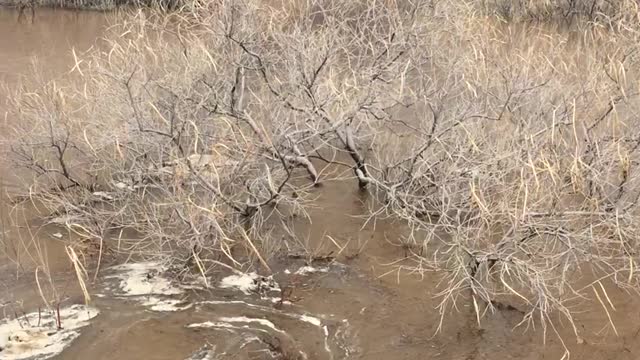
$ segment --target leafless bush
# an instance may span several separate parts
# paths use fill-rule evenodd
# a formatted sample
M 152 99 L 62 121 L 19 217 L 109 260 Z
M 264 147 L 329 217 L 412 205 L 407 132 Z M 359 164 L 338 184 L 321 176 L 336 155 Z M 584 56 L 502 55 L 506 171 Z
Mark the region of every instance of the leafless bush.
M 219 253 L 236 263 L 242 247 L 268 268 L 261 244 L 267 243 L 271 217 L 305 212 L 306 192 L 331 175 L 323 169 L 329 164 L 351 168 L 362 189 L 370 183 L 366 154 L 377 134 L 374 123 L 384 123 L 393 107 L 403 106 L 404 83 L 399 88 L 396 79 L 406 74 L 408 50 L 414 45 L 418 23 L 414 8 L 400 9 L 362 2 L 317 1 L 291 8 L 278 8 L 243 2 L 161 17 L 142 12 L 114 29 L 114 36 L 106 50 L 78 59 L 74 71 L 82 80 L 81 86 L 64 88 L 55 83 L 46 84 L 37 92 L 24 91 L 14 98 L 16 122 L 11 156 L 19 167 L 32 170 L 37 179 L 29 194 L 48 208 L 54 221 L 61 222 L 80 235 L 94 241 L 118 235 L 122 229 L 135 230 L 144 238 L 125 250 L 146 254 L 177 250 L 200 264 L 201 251 Z
M 560 20 L 572 20 L 576 19 L 587 20 L 610 25 L 616 24 L 623 19 L 626 22 L 632 23 L 638 19 L 639 4 L 634 0 L 618 0 L 614 1 L 608 0 L 516 0 L 512 1 L 502 0 L 485 0 L 480 2 L 483 10 L 498 15 L 505 20 L 522 19 L 545 20 L 553 19 Z
M 451 23 L 459 32 L 449 38 L 453 45 L 433 53 L 433 70 L 421 77 L 426 88 L 421 108 L 428 115 L 397 133 L 391 133 L 376 149 L 380 163 L 373 175 L 384 202 L 377 215 L 389 214 L 406 219 L 413 230 L 405 242 L 413 245 L 417 271 L 435 271 L 443 275 L 440 311 L 444 315 L 470 292 L 479 321 L 487 309 L 512 307 L 524 313 L 522 324 L 553 324 L 550 314 L 562 314 L 573 324 L 572 308 L 579 300 L 595 295 L 607 312 L 612 306 L 602 283 L 612 281 L 621 286 L 637 289 L 638 198 L 640 193 L 636 171 L 640 141 L 633 130 L 637 126 L 638 90 L 633 79 L 637 62 L 634 38 L 586 29 L 583 40 L 572 42 L 571 33 L 529 26 L 490 24 L 486 19 L 466 17 L 464 30 Z M 586 287 L 577 287 L 580 278 L 591 279 Z M 403 148 L 393 154 L 389 148 Z

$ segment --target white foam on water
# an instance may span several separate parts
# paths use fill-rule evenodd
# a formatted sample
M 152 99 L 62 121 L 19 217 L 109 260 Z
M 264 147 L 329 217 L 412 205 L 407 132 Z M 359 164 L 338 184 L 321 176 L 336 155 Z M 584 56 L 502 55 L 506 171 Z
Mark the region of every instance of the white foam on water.
M 58 315 L 49 311 L 40 313 L 36 312 L 24 315 L 18 319 L 0 321 L 0 359 L 7 360 L 38 359 L 47 359 L 59 354 L 80 335 L 79 329 L 88 325 L 90 320 L 99 314 L 98 309 L 81 305 L 74 305 L 70 307 L 60 309 L 59 313 L 62 329 L 58 328 L 57 319 Z
M 208 321 L 200 323 L 193 323 L 186 326 L 189 328 L 215 328 L 222 329 L 245 330 L 249 330 L 267 333 L 269 331 L 256 327 L 251 326 L 248 324 L 258 324 L 279 333 L 287 335 L 287 333 L 279 328 L 272 322 L 266 319 L 260 318 L 253 318 L 242 316 L 238 317 L 221 317 L 216 321 Z M 260 340 L 256 337 L 247 337 L 241 346 L 242 347 L 253 341 Z
M 165 269 L 159 262 L 144 262 L 142 263 L 133 263 L 114 266 L 110 270 L 118 272 L 114 275 L 107 276 L 107 278 L 116 278 L 120 279 L 120 291 L 122 296 L 162 295 L 168 296 L 182 294 L 184 290 L 174 285 L 166 278 L 161 275 Z
M 327 325 L 323 325 L 322 319 L 306 314 L 300 314 L 281 312 L 275 310 L 275 309 L 264 306 L 252 304 L 243 301 L 235 300 L 224 301 L 216 300 L 199 302 L 198 304 L 227 305 L 243 305 L 252 308 L 259 309 L 263 311 L 300 320 L 319 328 L 324 338 L 324 346 L 325 350 L 329 355 L 333 359 L 333 353 L 329 345 L 329 330 Z M 221 317 L 217 321 L 192 324 L 187 327 L 205 327 L 235 329 L 250 329 L 265 332 L 264 330 L 245 326 L 240 327 L 233 324 L 244 323 L 256 323 L 262 325 L 282 334 L 286 334 L 286 332 L 276 327 L 274 323 L 268 320 L 260 318 L 236 317 Z
M 260 276 L 254 272 L 254 273 L 231 275 L 226 277 L 221 280 L 219 286 L 222 288 L 230 288 L 239 290 L 248 295 L 257 290 L 258 286 L 258 280 Z
M 188 324 L 186 328 L 216 328 L 220 327 L 221 328 L 241 328 L 227 323 L 219 322 L 206 321 L 206 322 Z
M 219 318 L 219 321 L 230 323 L 256 323 L 262 325 L 282 334 L 286 334 L 286 332 L 276 327 L 274 323 L 268 320 L 260 318 L 251 318 L 242 316 L 240 317 L 223 317 Z
M 318 327 L 322 327 L 322 322 L 321 318 L 316 317 L 306 314 L 300 314 L 290 313 L 278 311 L 270 307 L 248 303 L 244 301 L 238 300 L 208 300 L 196 303 L 198 304 L 223 305 L 243 305 L 252 308 L 261 310 L 267 312 L 303 321 Z
M 333 359 L 333 354 L 329 346 L 329 340 L 328 342 L 329 336 L 328 325 L 327 327 L 326 325 L 322 327 L 324 336 L 324 343 L 325 351 L 329 354 L 331 359 Z
M 263 329 L 252 327 L 248 325 L 241 325 L 243 326 L 234 325 L 230 323 L 217 321 L 218 322 L 207 321 L 200 323 L 194 323 L 187 325 L 187 328 L 212 328 L 228 330 L 244 330 L 242 331 L 251 330 L 266 333 L 268 334 L 268 331 Z
M 178 299 L 168 299 L 152 296 L 145 299 L 142 303 L 143 306 L 149 307 L 150 310 L 160 312 L 173 312 L 187 310 L 194 305 L 190 303 L 186 303 L 182 300 Z
M 280 304 L 280 303 L 284 305 L 293 305 L 293 303 L 292 302 L 287 300 L 281 301 L 282 299 L 279 297 L 270 297 L 272 298 L 268 298 L 268 300 L 275 304 Z
M 250 273 L 239 273 L 225 277 L 220 281 L 219 286 L 221 288 L 235 289 L 240 291 L 247 295 L 265 291 L 280 291 L 279 286 L 275 283 L 271 277 L 263 277 L 254 272 Z
M 110 268 L 109 271 L 115 273 L 105 277 L 112 279 L 119 279 L 118 288 L 116 291 L 116 296 L 134 299 L 152 311 L 163 312 L 172 312 L 186 310 L 194 305 L 187 303 L 182 299 L 175 299 L 176 295 L 182 295 L 186 291 L 183 287 L 172 283 L 169 279 L 162 275 L 167 270 L 160 262 L 143 262 L 119 265 Z
M 300 275 L 306 275 L 320 272 L 322 273 L 326 273 L 330 270 L 329 269 L 328 267 L 318 267 L 318 268 L 310 266 L 304 266 L 299 268 L 299 269 L 295 271 L 295 274 Z
M 298 318 L 303 321 L 311 324 L 315 326 L 320 327 L 322 326 L 322 323 L 320 319 L 310 316 L 306 315 L 302 315 Z
M 240 345 L 239 348 L 241 349 L 245 347 L 249 344 L 253 342 L 262 342 L 262 341 L 259 337 L 255 336 L 245 336 L 243 341 Z

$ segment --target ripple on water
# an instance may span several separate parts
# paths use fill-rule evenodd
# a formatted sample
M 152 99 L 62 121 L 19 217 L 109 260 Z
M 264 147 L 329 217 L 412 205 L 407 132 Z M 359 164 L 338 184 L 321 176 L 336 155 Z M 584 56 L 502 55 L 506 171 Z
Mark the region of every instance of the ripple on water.
M 325 359 L 344 358 L 347 352 L 341 342 L 347 334 L 351 334 L 349 322 L 328 315 L 305 312 L 298 306 L 286 301 L 277 303 L 282 294 L 279 286 L 272 276 L 266 277 L 253 272 L 245 273 L 235 271 L 216 282 L 206 280 L 205 284 L 217 284 L 209 288 L 201 284 L 191 284 L 183 285 L 172 282 L 166 274 L 166 269 L 158 261 L 120 265 L 109 269 L 107 279 L 117 279 L 107 291 L 117 299 L 133 299 L 135 304 L 156 312 L 177 312 L 189 310 L 189 319 L 184 319 L 184 330 L 197 332 L 212 342 L 192 354 L 188 359 L 192 360 L 249 358 L 254 359 L 284 358 L 293 359 Z M 332 273 L 333 266 L 318 268 L 303 266 L 295 270 L 274 274 L 286 277 L 340 276 Z M 174 316 L 172 321 L 183 318 Z

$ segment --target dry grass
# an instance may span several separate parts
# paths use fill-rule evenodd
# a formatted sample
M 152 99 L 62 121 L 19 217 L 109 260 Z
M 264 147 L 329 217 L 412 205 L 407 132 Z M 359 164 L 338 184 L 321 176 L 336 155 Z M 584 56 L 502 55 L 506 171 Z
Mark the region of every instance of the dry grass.
M 596 299 L 606 310 L 613 308 L 603 285 L 606 281 L 637 291 L 640 179 L 637 172 L 640 138 L 636 135 L 638 103 L 638 28 L 629 20 L 638 15 L 634 2 L 588 2 L 545 2 L 541 8 L 519 1 L 509 16 L 493 17 L 502 10 L 497 2 L 435 1 L 400 2 L 315 0 L 282 4 L 251 1 L 225 2 L 187 13 L 157 16 L 140 11 L 114 29 L 108 49 L 77 60 L 74 70 L 83 80 L 75 89 L 47 84 L 37 91 L 24 91 L 14 99 L 16 123 L 11 157 L 20 165 L 38 174 L 30 195 L 46 206 L 53 217 L 66 216 L 68 229 L 103 246 L 103 238 L 121 238 L 124 230 L 139 233 L 135 241 L 118 241 L 115 251 L 148 256 L 171 254 L 174 259 L 193 264 L 205 275 L 214 257 L 238 267 L 253 260 L 267 270 L 269 259 L 280 250 L 278 220 L 294 213 L 305 214 L 315 188 L 332 175 L 326 168 L 347 168 L 358 187 L 379 195 L 380 204 L 370 216 L 400 218 L 413 230 L 401 243 L 414 252 L 412 272 L 434 272 L 443 278 L 439 292 L 442 318 L 462 300 L 473 303 L 478 321 L 490 311 L 508 305 L 523 311 L 523 325 L 541 325 L 545 332 L 557 332 L 551 315 L 561 314 L 573 325 L 573 306 L 587 297 Z M 574 15 L 566 25 L 556 20 L 565 10 Z M 582 277 L 596 279 L 586 287 L 577 286 Z
M 498 16 L 503 20 L 513 21 L 514 20 L 559 21 L 570 23 L 575 20 L 588 21 L 606 25 L 619 26 L 621 22 L 631 24 L 638 19 L 639 2 L 632 0 L 619 0 L 615 1 L 605 0 L 492 0 L 484 0 L 477 3 L 484 12 Z
M 43 7 L 69 9 L 93 10 L 106 11 L 124 7 L 134 7 L 149 8 L 171 10 L 177 10 L 185 8 L 191 8 L 194 1 L 174 0 L 0 0 L 0 7 L 4 6 L 9 7 L 17 8 L 21 13 L 27 10 L 32 13 L 36 8 Z

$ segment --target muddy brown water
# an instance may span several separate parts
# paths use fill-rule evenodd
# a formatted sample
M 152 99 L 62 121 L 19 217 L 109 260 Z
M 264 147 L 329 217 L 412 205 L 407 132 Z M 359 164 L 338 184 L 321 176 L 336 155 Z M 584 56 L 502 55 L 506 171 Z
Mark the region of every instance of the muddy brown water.
M 181 311 L 153 312 L 131 299 L 122 297 L 109 290 L 110 280 L 100 278 L 90 286 L 94 303 L 102 311 L 72 344 L 54 359 L 206 359 L 193 354 L 205 346 L 217 349 L 220 359 L 255 359 L 270 358 L 266 350 L 290 352 L 303 350 L 309 359 L 371 359 L 375 360 L 426 359 L 560 359 L 563 355 L 561 343 L 554 334 L 545 334 L 539 329 L 514 329 L 521 315 L 507 310 L 488 315 L 478 326 L 469 300 L 461 299 L 458 309 L 447 315 L 441 332 L 436 333 L 440 320 L 434 295 L 439 280 L 437 274 L 427 272 L 424 277 L 393 272 L 389 264 L 403 256 L 403 250 L 391 243 L 401 230 L 398 224 L 383 222 L 365 225 L 359 215 L 366 213 L 367 200 L 353 183 L 339 182 L 318 189 L 318 207 L 312 210 L 312 223 L 298 223 L 295 230 L 313 244 L 323 243 L 322 251 L 335 250 L 330 243 L 323 242 L 327 235 L 344 243 L 349 242 L 350 255 L 362 248 L 360 255 L 343 259 L 342 263 L 330 265 L 326 271 L 293 278 L 284 272 L 305 265 L 299 260 L 285 260 L 275 266 L 279 277 L 296 283 L 294 304 L 278 307 L 256 295 L 218 289 L 208 290 L 190 290 L 181 295 L 191 307 Z M 32 81 L 34 76 L 31 60 L 35 58 L 43 66 L 40 77 L 65 80 L 73 63 L 71 48 L 81 51 L 94 45 L 109 23 L 110 15 L 98 13 L 38 10 L 34 19 L 19 19 L 16 12 L 0 9 L 0 82 L 9 87 Z M 59 229 L 37 226 L 32 214 L 25 214 L 27 228 L 16 228 L 3 223 L 5 255 L 0 255 L 0 308 L 9 318 L 23 311 L 32 311 L 42 305 L 34 275 L 34 267 L 25 265 L 33 252 L 32 238 L 42 251 L 41 257 L 47 261 L 55 287 L 64 304 L 83 302 L 62 244 L 53 235 Z M 632 297 L 610 288 L 609 295 L 617 308 L 612 317 L 619 334 L 615 335 L 598 303 L 589 304 L 578 316 L 577 324 L 584 341 L 578 343 L 567 326 L 557 328 L 575 359 L 636 359 L 640 357 L 640 303 Z M 205 323 L 222 317 L 266 320 L 279 330 L 275 331 L 262 324 L 254 328 L 245 323 L 237 328 L 189 328 L 188 324 Z M 9 164 L 4 160 L 1 165 L 5 190 L 16 184 Z M 257 335 L 261 338 L 262 344 L 237 345 L 240 338 Z M 321 319 L 326 330 L 296 317 L 304 314 Z M 40 269 L 40 281 L 47 290 L 47 278 Z M 6 92 L 0 92 L 0 104 L 4 104 Z M 3 202 L 3 217 L 10 210 Z

